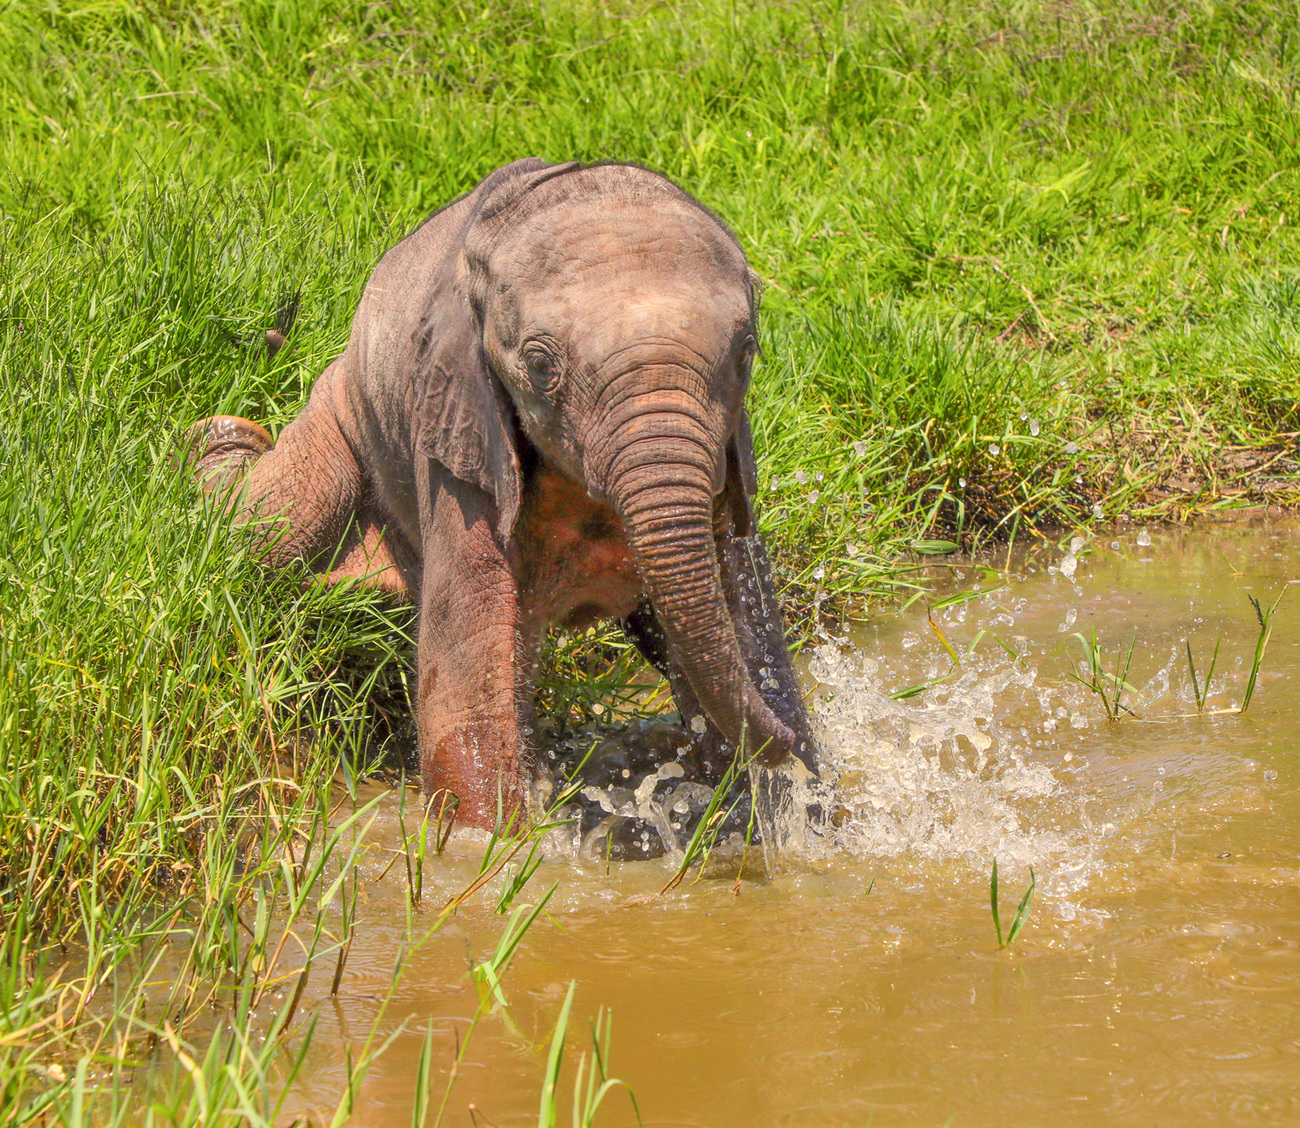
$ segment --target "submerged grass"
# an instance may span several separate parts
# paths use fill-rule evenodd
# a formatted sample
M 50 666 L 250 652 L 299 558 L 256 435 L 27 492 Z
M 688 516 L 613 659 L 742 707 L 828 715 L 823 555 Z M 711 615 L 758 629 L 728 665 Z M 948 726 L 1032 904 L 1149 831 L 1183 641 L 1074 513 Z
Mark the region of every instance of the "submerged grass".
M 427 212 L 517 156 L 637 160 L 673 176 L 731 224 L 765 282 L 763 348 L 752 395 L 764 527 L 796 622 L 920 589 L 915 561 L 991 535 L 1016 538 L 1125 513 L 1152 518 L 1296 497 L 1300 359 L 1296 4 L 1222 6 L 891 3 L 703 4 L 265 0 L 146 6 L 98 0 L 77 7 L 17 2 L 0 11 L 0 693 L 0 1102 L 10 1122 L 270 1122 L 279 1098 L 260 1048 L 194 1025 L 208 998 L 236 1009 L 281 988 L 284 1039 L 311 1021 L 291 1004 L 309 962 L 339 980 L 358 917 L 347 846 L 326 834 L 338 791 L 409 751 L 408 618 L 358 589 L 325 590 L 257 573 L 244 543 L 178 473 L 173 458 L 186 425 L 215 411 L 248 415 L 278 430 L 299 410 L 316 375 L 340 349 L 368 270 Z M 411 822 L 404 852 L 411 913 L 422 901 L 427 833 L 442 844 L 446 810 Z M 605 635 L 556 664 L 630 685 L 628 654 Z M 528 850 L 498 843 L 491 880 L 515 865 L 500 908 L 515 914 Z M 163 954 L 181 967 L 162 999 L 145 986 Z M 314 945 L 290 965 L 279 942 L 295 921 Z M 592 717 L 596 697 L 552 691 L 575 721 Z M 286 347 L 268 359 L 264 335 L 297 309 Z

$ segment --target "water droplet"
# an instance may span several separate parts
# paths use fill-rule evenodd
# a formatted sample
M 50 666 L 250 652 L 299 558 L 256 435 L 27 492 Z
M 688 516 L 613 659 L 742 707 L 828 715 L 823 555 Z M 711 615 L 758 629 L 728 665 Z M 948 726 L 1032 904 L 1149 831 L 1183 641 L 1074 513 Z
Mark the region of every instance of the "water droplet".
M 1001 449 L 998 444 L 994 443 L 989 445 L 989 455 L 995 456 L 999 454 Z
M 600 703 L 595 703 L 592 707 L 592 711 L 595 716 L 601 716 L 605 711 L 604 705 Z
M 1020 421 L 1025 422 L 1028 418 L 1027 413 L 1021 412 L 1019 416 Z
M 851 557 L 855 557 L 859 554 L 859 549 L 858 545 L 852 543 L 846 544 L 846 552 Z
M 1145 527 L 1137 534 L 1136 543 L 1141 547 L 1149 547 L 1152 543 L 1152 538 Z
M 815 505 L 818 502 L 821 495 L 819 490 L 814 490 L 809 493 L 808 498 L 809 504 Z
M 1076 454 L 1079 448 L 1077 442 L 1073 441 L 1068 441 L 1065 447 L 1066 454 Z
M 1041 427 L 1039 422 L 1036 418 L 1029 421 L 1029 429 L 1031 436 L 1037 437 L 1040 433 Z
M 1263 778 L 1267 781 L 1271 781 L 1277 779 L 1278 773 L 1274 770 L 1266 770 L 1263 774 Z
M 967 484 L 966 478 L 962 477 L 958 479 L 959 488 L 965 488 Z
M 698 734 L 703 734 L 707 728 L 707 723 L 703 715 L 697 715 L 692 718 L 690 723 L 692 731 Z
M 815 481 L 819 482 L 823 481 L 825 476 L 823 471 L 817 471 L 815 475 Z
M 621 770 L 620 774 L 622 778 L 630 778 L 631 774 L 631 770 L 626 768 Z
M 820 581 L 824 578 L 826 573 L 824 566 L 819 565 L 813 570 L 812 575 L 814 579 Z
M 801 485 L 806 484 L 808 480 L 808 476 L 806 472 L 802 470 L 795 471 L 794 477 L 796 482 Z
M 1117 540 L 1112 540 L 1110 543 L 1110 549 L 1113 551 L 1119 551 L 1121 546 Z
M 779 479 L 775 476 L 771 479 L 769 487 L 770 491 L 776 491 L 779 487 Z
M 1077 611 L 1071 607 L 1066 613 L 1064 620 L 1058 628 L 1059 633 L 1063 633 L 1069 630 L 1074 624 L 1077 618 Z
M 865 455 L 867 447 L 865 442 L 861 440 L 853 442 L 853 448 L 854 452 L 857 457 L 862 457 Z
M 1096 519 L 1102 519 L 1104 516 L 1103 506 L 1099 503 L 1094 503 L 1091 508 L 1092 516 Z

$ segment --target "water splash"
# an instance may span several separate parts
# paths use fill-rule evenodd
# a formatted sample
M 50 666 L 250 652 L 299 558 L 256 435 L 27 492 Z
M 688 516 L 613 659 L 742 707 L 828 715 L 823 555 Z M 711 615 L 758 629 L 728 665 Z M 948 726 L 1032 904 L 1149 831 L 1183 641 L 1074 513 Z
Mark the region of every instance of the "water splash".
M 1018 661 L 989 659 L 967 664 L 957 678 L 927 690 L 923 698 L 899 702 L 885 693 L 881 662 L 859 651 L 827 643 L 814 650 L 808 669 L 818 683 L 814 706 L 815 721 L 828 769 L 822 782 L 796 782 L 797 805 L 833 811 L 825 826 L 810 824 L 802 840 L 789 836 L 806 853 L 898 858 L 930 865 L 939 862 L 966 863 L 985 873 L 994 855 L 1006 870 L 1036 868 L 1044 892 L 1062 896 L 1081 888 L 1096 869 L 1092 846 L 1097 834 L 1086 814 L 1084 799 L 1034 750 L 1032 736 L 1055 731 L 1057 709 L 1071 715 L 1070 690 L 1039 683 L 1036 669 Z

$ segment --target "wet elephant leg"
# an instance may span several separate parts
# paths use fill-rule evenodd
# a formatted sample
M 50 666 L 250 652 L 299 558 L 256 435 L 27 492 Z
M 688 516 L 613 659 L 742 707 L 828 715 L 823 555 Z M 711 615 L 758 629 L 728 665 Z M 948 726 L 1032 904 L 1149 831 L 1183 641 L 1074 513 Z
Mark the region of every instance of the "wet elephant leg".
M 768 556 L 760 537 L 719 537 L 719 556 L 725 595 L 747 670 L 769 707 L 795 734 L 794 754 L 812 773 L 817 774 L 817 748 L 787 649 Z M 664 634 L 648 603 L 644 603 L 623 623 L 625 630 L 645 656 L 669 681 L 673 694 L 688 730 L 696 717 L 702 718 L 706 726 L 703 739 L 711 756 L 729 761 L 734 752 L 709 720 L 669 654 Z
M 523 806 L 529 781 L 520 724 L 531 713 L 522 658 L 517 581 L 495 534 L 496 513 L 486 494 L 427 461 L 417 474 L 417 487 L 423 502 L 424 567 L 420 588 L 417 669 L 416 716 L 420 740 L 422 790 L 430 802 L 442 791 L 459 798 L 460 823 L 489 829 L 496 819 L 499 799 L 505 816 Z

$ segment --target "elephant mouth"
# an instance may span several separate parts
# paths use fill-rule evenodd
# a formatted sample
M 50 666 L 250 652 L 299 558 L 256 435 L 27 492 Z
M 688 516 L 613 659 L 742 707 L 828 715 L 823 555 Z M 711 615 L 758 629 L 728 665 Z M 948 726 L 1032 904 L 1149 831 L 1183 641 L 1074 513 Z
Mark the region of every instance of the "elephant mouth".
M 596 602 L 590 601 L 581 603 L 568 612 L 566 616 L 561 620 L 561 624 L 565 629 L 581 631 L 593 626 L 604 619 L 616 613 Z

